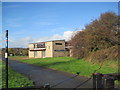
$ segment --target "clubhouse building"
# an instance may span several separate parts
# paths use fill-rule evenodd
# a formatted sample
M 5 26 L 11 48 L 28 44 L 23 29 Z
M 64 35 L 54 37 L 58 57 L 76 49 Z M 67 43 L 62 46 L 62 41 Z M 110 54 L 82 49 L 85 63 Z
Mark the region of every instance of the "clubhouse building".
M 67 42 L 64 41 L 66 40 L 54 40 L 50 41 L 36 43 L 30 43 L 29 46 L 29 58 L 39 58 L 54 57 L 61 57 L 70 56 L 70 48 Z

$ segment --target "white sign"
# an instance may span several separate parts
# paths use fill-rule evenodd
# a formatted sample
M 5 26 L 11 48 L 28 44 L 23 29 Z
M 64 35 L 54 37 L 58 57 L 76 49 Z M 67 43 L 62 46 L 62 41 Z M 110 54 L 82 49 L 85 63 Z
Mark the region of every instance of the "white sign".
M 8 53 L 5 53 L 5 58 L 8 58 Z

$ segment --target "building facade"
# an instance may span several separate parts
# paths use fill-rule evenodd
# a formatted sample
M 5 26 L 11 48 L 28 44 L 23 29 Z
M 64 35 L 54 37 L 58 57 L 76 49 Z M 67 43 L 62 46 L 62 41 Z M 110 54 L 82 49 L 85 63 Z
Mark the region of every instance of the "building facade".
M 70 56 L 69 53 L 69 51 L 68 46 L 65 45 L 67 45 L 65 41 L 66 40 L 52 40 L 54 41 L 50 41 L 35 43 L 30 43 L 29 46 L 29 58 L 38 58 L 53 57 L 61 57 Z

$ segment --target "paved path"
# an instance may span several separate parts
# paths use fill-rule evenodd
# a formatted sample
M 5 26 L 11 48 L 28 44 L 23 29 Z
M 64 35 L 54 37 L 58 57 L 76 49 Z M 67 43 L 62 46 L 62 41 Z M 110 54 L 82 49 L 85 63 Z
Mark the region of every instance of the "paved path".
M 14 60 L 9 60 L 9 64 L 14 70 L 27 76 L 33 81 L 35 82 L 35 86 L 38 87 L 40 87 L 44 85 L 45 84 L 49 83 L 51 87 L 56 88 L 75 88 L 80 84 L 86 80 L 89 79 L 84 77 L 74 75 L 74 74 L 69 73 L 55 70 L 50 69 L 41 67 L 40 66 L 36 66 L 29 64 L 22 63 Z M 88 82 L 80 86 L 79 88 L 92 88 L 92 80 L 89 80 Z M 73 78 L 70 77 L 75 77 Z

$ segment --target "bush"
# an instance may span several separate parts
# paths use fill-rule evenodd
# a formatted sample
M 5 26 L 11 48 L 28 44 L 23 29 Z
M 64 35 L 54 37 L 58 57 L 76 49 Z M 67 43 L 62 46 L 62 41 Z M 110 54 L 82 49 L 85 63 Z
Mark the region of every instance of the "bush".
M 95 52 L 90 53 L 88 57 L 86 57 L 86 60 L 93 61 L 91 60 L 96 60 L 100 62 L 104 61 L 105 60 L 116 60 L 120 59 L 119 53 L 118 52 L 118 48 L 120 48 L 120 46 L 115 46 L 105 49 L 100 50 Z
M 89 51 L 85 48 L 81 48 L 78 50 L 74 51 L 75 49 L 72 51 L 74 52 L 73 57 L 79 59 L 81 59 L 88 56 Z

